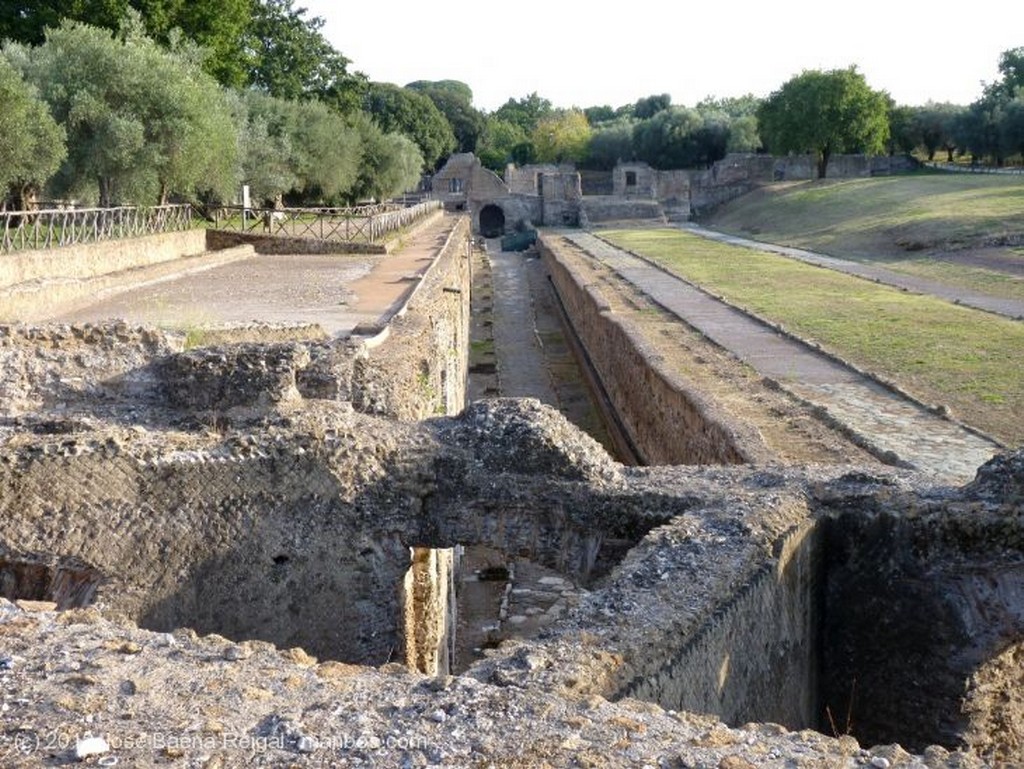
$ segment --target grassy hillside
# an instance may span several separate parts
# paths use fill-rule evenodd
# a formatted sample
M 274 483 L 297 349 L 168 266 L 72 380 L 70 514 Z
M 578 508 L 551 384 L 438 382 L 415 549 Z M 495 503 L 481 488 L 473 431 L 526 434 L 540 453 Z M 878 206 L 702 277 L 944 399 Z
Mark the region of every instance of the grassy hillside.
M 924 173 L 912 175 L 861 179 L 779 183 L 751 193 L 722 207 L 706 223 L 713 228 L 763 241 L 798 246 L 856 260 L 882 262 L 891 269 L 1000 296 L 1024 299 L 1024 248 L 1007 244 L 1024 242 L 1024 176 L 1012 176 Z
M 710 241 L 676 230 L 624 230 L 601 233 L 613 242 L 656 260 L 671 270 L 741 306 L 782 324 L 799 336 L 816 342 L 867 369 L 898 383 L 927 402 L 947 405 L 955 416 L 1015 446 L 1024 442 L 1024 324 L 929 297 L 905 292 L 779 256 Z

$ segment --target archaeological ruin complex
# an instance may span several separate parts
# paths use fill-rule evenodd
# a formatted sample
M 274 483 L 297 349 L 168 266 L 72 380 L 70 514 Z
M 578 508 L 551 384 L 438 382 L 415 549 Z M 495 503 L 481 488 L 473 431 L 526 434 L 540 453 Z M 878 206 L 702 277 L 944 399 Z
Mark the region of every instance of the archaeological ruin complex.
M 575 244 L 553 228 L 541 233 L 537 260 L 633 457 L 625 464 L 552 407 L 530 398 L 467 399 L 482 248 L 473 231 L 496 236 L 522 222 L 560 227 L 651 209 L 686 218 L 711 187 L 627 165 L 616 171 L 607 194 L 585 195 L 579 173 L 556 167 L 520 170 L 501 181 L 470 157 L 455 156 L 433 182 L 450 212 L 430 208 L 381 255 L 297 254 L 284 268 L 275 262 L 273 232 L 252 238 L 203 229 L 76 247 L 75 251 L 6 254 L 0 307 L 13 322 L 0 327 L 0 505 L 0 764 L 162 766 L 354 766 L 930 767 L 1014 766 L 1024 754 L 1024 451 L 1003 450 L 970 475 L 925 473 L 860 443 L 821 463 L 787 458 L 783 446 L 724 401 L 674 371 Z M 178 323 L 81 318 L 96 297 L 116 299 L 129 268 L 131 284 L 157 291 L 184 272 L 223 286 L 207 316 L 170 308 Z M 288 287 L 291 319 L 249 302 L 250 322 L 210 320 L 273 270 L 340 269 L 352 271 L 343 302 Z M 465 581 L 494 579 L 506 635 L 468 660 L 457 650 Z M 373 287 L 373 271 L 419 248 L 427 255 Z M 742 188 L 751 168 L 737 162 L 710 172 Z M 476 549 L 501 561 L 466 576 L 466 557 Z M 767 401 L 792 402 L 777 386 L 756 381 Z M 509 579 L 509 568 L 540 575 L 528 584 Z M 379 305 L 358 304 L 379 289 Z

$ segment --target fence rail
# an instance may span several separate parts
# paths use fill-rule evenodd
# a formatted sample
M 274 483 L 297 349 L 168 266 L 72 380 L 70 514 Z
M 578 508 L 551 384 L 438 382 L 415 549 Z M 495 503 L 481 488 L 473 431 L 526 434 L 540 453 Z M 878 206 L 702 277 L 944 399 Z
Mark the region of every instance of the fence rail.
M 440 201 L 430 200 L 406 207 L 387 204 L 342 208 L 245 208 L 238 206 L 223 207 L 211 212 L 214 228 L 234 232 L 303 238 L 346 243 L 378 243 L 387 236 L 408 226 L 441 207 Z
M 193 210 L 189 204 L 148 207 L 131 207 L 64 209 L 46 209 L 26 211 L 0 211 L 0 253 L 34 249 L 49 249 L 114 239 L 190 229 L 193 224 Z

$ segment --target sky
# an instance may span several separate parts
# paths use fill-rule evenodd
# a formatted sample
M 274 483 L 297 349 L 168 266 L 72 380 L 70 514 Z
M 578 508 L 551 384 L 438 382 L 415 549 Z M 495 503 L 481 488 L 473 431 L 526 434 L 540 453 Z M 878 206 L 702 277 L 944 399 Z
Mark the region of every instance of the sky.
M 326 20 L 322 32 L 337 50 L 353 61 L 349 69 L 362 72 L 372 80 L 404 85 L 415 80 L 458 79 L 472 87 L 475 107 L 491 112 L 508 100 L 537 92 L 558 107 L 620 106 L 652 94 L 670 93 L 674 104 L 692 106 L 707 96 L 767 95 L 804 69 L 831 69 L 857 65 L 871 87 L 887 91 L 899 104 L 918 105 L 930 100 L 969 104 L 981 94 L 981 82 L 997 80 L 999 53 L 1024 45 L 1024 4 L 1017 0 L 981 0 L 952 4 L 903 0 L 853 0 L 777 0 L 773 2 L 645 1 L 516 0 L 512 2 L 441 2 L 434 0 L 295 0 L 294 6 Z

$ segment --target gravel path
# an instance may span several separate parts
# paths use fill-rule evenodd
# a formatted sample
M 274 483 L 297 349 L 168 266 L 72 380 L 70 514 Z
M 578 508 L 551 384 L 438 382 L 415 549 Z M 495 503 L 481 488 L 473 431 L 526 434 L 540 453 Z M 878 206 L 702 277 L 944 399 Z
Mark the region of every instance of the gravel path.
M 921 294 L 929 294 L 949 301 L 1020 320 L 1024 320 L 1024 301 L 997 297 L 894 271 L 878 265 L 842 259 L 798 248 L 761 242 L 712 230 L 688 223 L 678 225 L 681 229 L 707 239 L 781 255 L 819 266 Z
M 566 231 L 563 235 L 643 291 L 648 296 L 793 394 L 827 411 L 830 417 L 858 435 L 878 456 L 899 461 L 954 483 L 971 479 L 977 467 L 998 451 L 999 446 L 895 393 L 849 367 L 839 363 L 799 341 L 777 331 L 648 262 L 611 245 L 588 232 Z

